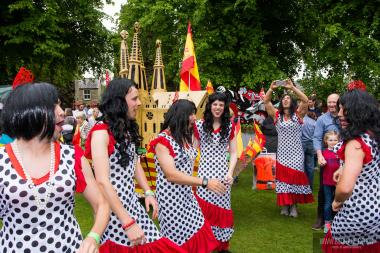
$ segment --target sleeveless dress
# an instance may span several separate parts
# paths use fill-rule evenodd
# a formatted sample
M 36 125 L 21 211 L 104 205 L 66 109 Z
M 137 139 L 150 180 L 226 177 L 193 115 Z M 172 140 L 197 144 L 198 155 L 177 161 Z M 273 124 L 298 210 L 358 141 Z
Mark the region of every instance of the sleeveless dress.
M 345 252 L 366 253 L 374 253 L 380 252 L 380 155 L 378 143 L 367 134 L 363 134 L 356 139 L 361 145 L 362 150 L 365 154 L 362 170 L 356 181 L 351 195 L 344 203 L 342 207 L 335 216 L 330 231 L 326 235 L 322 247 L 323 251 L 327 253 Z M 335 146 L 335 150 L 339 158 L 344 161 L 345 157 L 344 150 L 347 143 L 341 142 Z
M 302 120 L 294 113 L 290 120 L 284 121 L 277 110 L 275 124 L 278 134 L 278 145 L 276 167 L 276 182 L 277 204 L 280 206 L 291 205 L 299 203 L 310 203 L 314 201 L 308 179 L 304 171 L 304 155 L 301 141 L 302 127 Z
M 192 186 L 177 184 L 167 181 L 155 154 L 155 161 L 157 172 L 157 177 L 156 190 L 159 207 L 159 221 L 161 233 L 179 245 L 189 253 L 209 253 L 216 249 L 218 243 L 213 234 L 210 226 L 205 219 L 193 193 Z M 167 147 L 171 155 L 174 159 L 176 169 L 188 175 L 192 176 L 194 163 L 197 153 L 196 149 L 191 146 L 187 148 L 182 148 L 167 131 L 162 131 L 150 144 L 150 152 L 155 153 L 155 146 L 159 143 Z
M 220 244 L 218 248 L 219 251 L 229 249 L 229 240 L 230 240 L 234 231 L 233 226 L 233 213 L 231 209 L 231 186 L 227 185 L 227 190 L 225 194 L 219 195 L 203 187 L 197 187 L 196 196 L 198 202 L 206 219 L 210 223 L 213 233 Z M 194 136 L 200 141 L 200 150 L 201 154 L 198 172 L 198 177 L 214 178 L 224 180 L 229 168 L 228 163 L 227 156 L 229 140 L 234 139 L 234 127 L 231 122 L 229 126 L 228 141 L 224 143 L 220 143 L 219 141 L 221 137 L 220 128 L 216 130 L 211 134 L 211 139 L 208 135 L 203 126 L 204 120 L 198 120 L 194 126 Z
M 168 239 L 161 236 L 153 221 L 149 217 L 145 209 L 140 203 L 135 191 L 134 177 L 136 164 L 138 160 L 135 150 L 135 146 L 132 142 L 127 145 L 127 151 L 130 156 L 135 158 L 130 160 L 127 167 L 122 167 L 118 162 L 121 156 L 118 149 L 120 144 L 116 142 L 112 134 L 109 129 L 107 124 L 102 123 L 98 123 L 90 130 L 86 144 L 85 156 L 91 160 L 91 138 L 94 131 L 103 130 L 108 130 L 109 142 L 108 150 L 110 165 L 110 181 L 118 195 L 123 206 L 130 216 L 131 216 L 144 232 L 147 241 L 144 245 L 132 246 L 118 218 L 115 213 L 111 212 L 111 216 L 106 229 L 101 239 L 101 246 L 99 249 L 100 253 L 125 253 L 129 252 L 140 253 L 148 253 L 185 252 Z
M 0 232 L 0 252 L 4 253 L 11 252 L 21 252 L 25 253 L 38 252 L 45 252 L 52 253 L 56 252 L 69 253 L 75 253 L 82 241 L 82 235 L 77 221 L 74 215 L 75 198 L 75 192 L 83 192 L 86 187 L 85 180 L 81 170 L 81 158 L 83 151 L 79 148 L 55 142 L 55 172 L 52 181 L 54 185 L 48 202 L 45 209 L 39 209 L 36 204 L 34 195 L 28 184 L 22 168 L 15 156 L 10 143 L 0 149 L 0 219 L 4 222 Z M 37 192 L 43 197 L 48 186 L 49 173 L 38 179 L 33 179 Z

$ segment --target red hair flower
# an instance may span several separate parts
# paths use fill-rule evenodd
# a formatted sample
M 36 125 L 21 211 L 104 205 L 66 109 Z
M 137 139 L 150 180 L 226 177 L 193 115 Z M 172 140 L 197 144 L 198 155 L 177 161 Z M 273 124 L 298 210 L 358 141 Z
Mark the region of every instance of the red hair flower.
M 14 89 L 18 86 L 28 83 L 30 83 L 34 81 L 34 76 L 32 72 L 23 67 L 21 67 L 16 76 L 14 80 L 12 85 L 12 89 Z
M 355 89 L 359 89 L 365 91 L 366 91 L 366 86 L 362 80 L 354 80 L 350 82 L 349 82 L 347 86 L 347 88 L 350 92 L 351 91 Z

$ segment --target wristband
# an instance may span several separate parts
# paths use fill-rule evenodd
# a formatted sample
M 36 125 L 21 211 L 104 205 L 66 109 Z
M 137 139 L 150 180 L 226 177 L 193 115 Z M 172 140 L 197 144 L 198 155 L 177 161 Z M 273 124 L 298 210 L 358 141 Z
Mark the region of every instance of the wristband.
M 132 219 L 132 221 L 123 225 L 122 226 L 123 230 L 128 230 L 131 226 L 135 224 L 135 220 Z
M 207 187 L 208 183 L 208 179 L 205 177 L 203 177 L 202 183 L 202 187 Z
M 155 193 L 151 190 L 149 190 L 145 191 L 145 195 L 144 193 L 145 197 L 146 197 L 150 196 L 155 197 Z
M 94 232 L 90 231 L 87 235 L 86 237 L 90 237 L 94 239 L 98 245 L 100 242 L 100 235 Z

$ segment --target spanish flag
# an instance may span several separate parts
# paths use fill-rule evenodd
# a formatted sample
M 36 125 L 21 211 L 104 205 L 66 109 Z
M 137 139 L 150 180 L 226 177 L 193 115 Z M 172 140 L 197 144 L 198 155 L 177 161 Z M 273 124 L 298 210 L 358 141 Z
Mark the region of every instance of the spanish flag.
M 206 90 L 209 95 L 213 93 L 214 93 L 214 89 L 212 84 L 210 80 L 209 79 L 206 87 Z
M 181 79 L 180 84 L 180 91 L 197 91 L 201 90 L 201 86 L 200 81 L 198 69 L 195 55 L 194 46 L 192 38 L 191 26 L 190 21 L 188 25 L 188 30 L 186 42 L 184 51 L 184 55 L 182 64 L 182 68 L 180 74 Z
M 241 129 L 240 118 L 238 118 L 238 120 L 235 126 L 235 134 L 237 142 L 237 155 L 240 159 L 243 155 L 244 157 L 244 151 L 242 138 Z
M 245 154 L 252 158 L 255 158 L 262 150 L 265 145 L 265 136 L 261 131 L 261 130 L 256 122 L 254 122 L 254 126 L 255 136 L 253 141 L 250 139 L 245 151 Z

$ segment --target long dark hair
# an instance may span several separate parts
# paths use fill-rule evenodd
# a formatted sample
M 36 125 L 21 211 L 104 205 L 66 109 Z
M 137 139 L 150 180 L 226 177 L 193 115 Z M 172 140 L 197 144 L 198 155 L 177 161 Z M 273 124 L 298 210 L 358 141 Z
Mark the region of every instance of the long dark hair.
M 380 115 L 379 102 L 370 94 L 368 92 L 357 89 L 353 89 L 355 90 L 345 92 L 338 100 L 338 104 L 343 107 L 343 113 L 348 124 L 348 125 L 345 129 L 341 129 L 341 136 L 344 141 L 352 140 L 358 137 L 362 134 L 368 131 L 371 133 L 371 138 L 375 139 L 380 146 Z
M 161 131 L 165 130 L 169 128 L 172 136 L 178 144 L 182 147 L 185 145 L 184 140 L 191 145 L 192 141 L 192 137 L 193 129 L 189 129 L 189 119 L 190 115 L 196 113 L 196 109 L 195 104 L 191 101 L 184 99 L 180 99 L 171 105 L 168 111 L 165 115 L 163 126 Z
M 216 92 L 216 93 L 211 94 L 208 98 L 208 102 L 207 102 L 204 114 L 204 121 L 203 123 L 204 129 L 207 134 L 208 138 L 211 138 L 211 135 L 214 130 L 213 128 L 214 118 L 211 111 L 212 103 L 216 102 L 214 101 L 219 101 L 224 102 L 224 108 L 223 112 L 221 116 L 221 131 L 220 133 L 221 137 L 219 141 L 220 143 L 224 143 L 228 142 L 228 134 L 230 130 L 230 123 L 229 102 L 227 96 L 223 93 Z
M 1 115 L 1 120 L 3 127 L 3 132 L 13 138 L 21 138 L 26 140 L 30 140 L 38 136 L 41 141 L 46 138 L 50 139 L 53 137 L 56 123 L 55 114 L 55 107 L 59 102 L 58 93 L 55 87 L 48 83 L 31 83 L 19 86 L 10 93 L 5 102 Z
M 136 86 L 133 81 L 128 79 L 114 79 L 108 85 L 103 95 L 99 108 L 103 115 L 99 118 L 110 126 L 109 128 L 119 146 L 119 150 L 121 157 L 118 162 L 123 167 L 127 166 L 132 158 L 127 151 L 129 143 L 135 143 L 136 151 L 137 154 L 137 149 L 140 145 L 142 138 L 139 133 L 138 126 L 135 119 L 129 119 L 127 115 L 128 111 L 128 106 L 125 97 L 131 89 L 131 88 Z
M 281 97 L 278 109 L 280 116 L 281 120 L 283 120 L 284 114 L 283 99 L 287 96 L 289 96 L 291 101 L 291 106 L 290 104 L 289 112 L 291 120 L 293 120 L 293 116 L 296 112 L 297 108 L 297 101 L 292 96 L 288 94 L 285 94 Z

